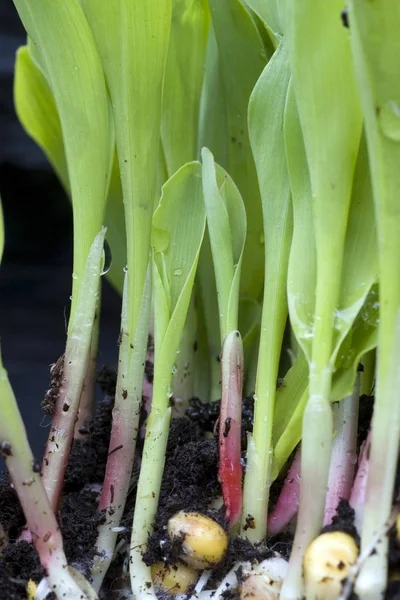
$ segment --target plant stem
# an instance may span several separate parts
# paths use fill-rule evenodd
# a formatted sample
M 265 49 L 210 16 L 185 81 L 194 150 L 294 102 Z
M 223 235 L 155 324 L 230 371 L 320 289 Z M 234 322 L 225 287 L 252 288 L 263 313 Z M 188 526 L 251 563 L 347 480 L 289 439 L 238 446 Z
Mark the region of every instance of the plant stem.
M 75 427 L 74 438 L 76 439 L 86 435 L 80 433 L 80 428 L 90 422 L 93 418 L 96 384 L 99 335 L 100 312 L 101 294 L 101 285 L 99 291 L 98 302 L 93 323 L 92 336 L 90 345 L 88 362 L 79 404 L 78 418 Z
M 139 422 L 140 409 L 142 398 L 144 364 L 150 317 L 151 277 L 149 264 L 142 301 L 139 323 L 134 341 L 134 348 L 130 348 L 129 338 L 127 332 L 128 318 L 127 314 L 128 288 L 129 272 L 125 277 L 121 326 L 121 340 L 115 402 L 112 417 L 112 426 L 105 477 L 98 509 L 106 511 L 106 522 L 100 526 L 96 547 L 96 557 L 93 565 L 92 574 L 95 589 L 98 591 L 112 559 L 118 533 L 112 529 L 119 526 L 124 510 L 129 488 L 134 459 Z
M 241 417 L 243 378 L 243 348 L 242 341 L 239 331 L 232 331 L 226 337 L 223 344 L 221 361 L 222 369 L 222 388 L 221 407 L 219 421 L 219 479 L 221 483 L 223 497 L 226 510 L 226 516 L 231 526 L 235 525 L 240 517 L 242 506 L 242 480 L 241 457 Z
M 300 494 L 300 483 L 301 477 L 300 473 L 301 465 L 301 446 L 299 446 L 287 475 L 276 505 L 274 509 L 268 516 L 268 532 L 269 536 L 274 536 L 281 532 L 290 522 L 294 517 L 298 511 Z
M 157 509 L 164 466 L 169 429 L 171 409 L 167 407 L 168 401 L 167 390 L 162 390 L 154 386 L 153 397 L 153 406 L 147 423 L 145 443 L 138 485 L 131 537 L 130 556 L 130 573 L 133 596 L 138 600 L 151 597 L 156 598 L 152 582 L 150 568 L 145 565 L 142 558 L 142 554 L 145 549 L 150 534 Z M 161 390 L 161 395 L 157 397 Z
M 351 492 L 349 503 L 355 512 L 355 524 L 358 530 L 361 531 L 362 519 L 369 470 L 369 459 L 371 440 L 371 430 L 370 430 L 360 453 L 357 472 Z
M 70 322 L 65 354 L 63 378 L 55 408 L 53 419 L 43 461 L 43 483 L 53 510 L 57 509 L 59 502 L 74 431 L 87 364 L 97 300 L 105 234 L 105 227 L 96 237 L 89 252 L 79 291 L 72 323 Z
M 61 534 L 57 521 L 42 483 L 40 475 L 34 467 L 35 462 L 26 436 L 26 432 L 17 405 L 14 395 L 0 357 L 0 447 L 15 489 L 17 493 L 26 518 L 27 524 L 51 589 L 55 592 L 58 599 L 67 598 L 73 600 L 81 600 L 87 598 L 71 576 L 69 572 L 66 558 L 64 553 Z
M 354 470 L 357 458 L 357 433 L 360 378 L 358 373 L 352 395 L 345 398 L 340 402 L 333 405 L 333 417 L 335 436 L 332 448 L 327 497 L 324 518 L 324 525 L 329 525 L 336 513 L 336 510 L 341 499 L 349 500 L 354 476 Z

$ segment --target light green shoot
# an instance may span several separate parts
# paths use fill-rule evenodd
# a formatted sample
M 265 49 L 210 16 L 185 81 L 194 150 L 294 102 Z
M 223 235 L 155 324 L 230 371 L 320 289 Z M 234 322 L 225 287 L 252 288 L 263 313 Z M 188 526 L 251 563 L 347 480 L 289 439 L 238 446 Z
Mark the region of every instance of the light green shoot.
M 247 110 L 251 92 L 268 59 L 261 37 L 251 16 L 240 0 L 232 0 L 225 2 L 210 0 L 213 30 L 216 41 L 216 65 L 219 75 L 221 89 L 205 89 L 203 100 L 204 111 L 200 125 L 200 144 L 209 148 L 218 163 L 230 174 L 239 190 L 246 208 L 247 224 L 247 234 L 243 258 L 244 269 L 241 276 L 240 289 L 241 296 L 257 298 L 262 290 L 264 259 L 262 212 L 257 174 L 251 149 L 247 121 Z M 226 131 L 221 139 L 226 146 L 225 153 L 221 153 L 218 146 L 214 141 L 216 135 L 222 133 L 220 126 L 225 123 Z M 215 93 L 220 94 L 223 105 L 220 109 L 215 100 Z M 214 118 L 222 122 L 214 124 Z
M 103 71 L 93 36 L 79 2 L 63 2 L 59 0 L 39 0 L 33 4 L 27 0 L 14 0 L 21 19 L 44 67 L 46 77 L 57 108 L 65 152 L 65 164 L 61 155 L 61 147 L 50 132 L 45 141 L 49 142 L 49 153 L 53 152 L 53 163 L 60 164 L 58 172 L 66 186 L 65 165 L 67 165 L 69 185 L 74 211 L 74 272 L 70 327 L 72 327 L 77 298 L 89 250 L 95 237 L 104 223 L 104 214 L 113 146 L 108 101 Z M 39 94 L 39 99 L 46 103 L 41 110 L 49 106 L 52 119 L 51 132 L 58 133 L 58 124 L 49 95 Z M 45 81 L 39 81 L 41 73 L 36 73 L 37 81 L 31 84 L 45 88 Z M 26 54 L 20 60 L 30 61 Z M 41 125 L 32 121 L 32 127 Z M 17 88 L 16 96 L 22 98 Z M 31 112 L 28 118 L 34 117 Z
M 154 301 L 154 333 L 155 355 L 152 407 L 147 423 L 141 470 L 139 478 L 131 539 L 131 552 L 130 567 L 132 591 L 137 599 L 155 597 L 153 588 L 148 589 L 146 583 L 151 581 L 150 569 L 143 564 L 142 556 L 156 513 L 164 464 L 171 410 L 170 405 L 172 379 L 176 354 L 178 349 L 192 293 L 198 260 L 205 229 L 205 212 L 202 192 L 201 165 L 196 162 L 185 164 L 164 186 L 160 203 L 154 214 L 152 230 L 152 257 Z
M 207 148 L 203 148 L 202 152 L 203 172 L 203 191 L 207 221 L 216 280 L 219 314 L 221 346 L 228 332 L 238 329 L 239 289 L 243 254 L 246 236 L 246 214 L 242 198 L 234 183 L 225 170 L 215 164 L 213 156 Z
M 198 128 L 201 92 L 203 83 L 205 58 L 210 22 L 210 13 L 207 0 L 174 0 L 172 7 L 172 18 L 164 85 L 162 110 L 161 135 L 168 177 L 172 176 L 186 162 L 198 159 Z
M 17 115 L 26 132 L 40 147 L 46 155 L 67 194 L 71 198 L 71 191 L 62 130 L 57 107 L 49 84 L 44 73 L 35 60 L 33 54 L 35 47 L 31 43 L 18 49 L 16 59 L 14 85 L 14 99 Z M 109 173 L 108 194 L 107 198 L 105 222 L 107 229 L 107 240 L 112 250 L 112 265 L 106 276 L 122 296 L 123 276 L 123 268 L 126 264 L 126 244 L 124 214 L 119 169 L 116 155 Z
M 259 180 L 263 210 L 263 221 L 265 244 L 265 268 L 264 295 L 255 394 L 254 433 L 248 438 L 247 469 L 245 477 L 242 522 L 242 534 L 254 542 L 263 540 L 266 534 L 268 503 L 271 480 L 272 450 L 272 432 L 276 389 L 281 347 L 287 315 L 286 289 L 287 267 L 292 229 L 289 182 L 284 151 L 283 126 L 283 116 L 290 73 L 286 48 L 282 42 L 265 68 L 252 94 L 249 105 L 249 124 L 250 138 Z M 254 517 L 255 529 L 244 529 L 248 515 Z
M 304 255 L 304 246 L 292 245 L 288 292 L 292 326 L 310 364 L 309 400 L 305 409 L 303 422 L 301 498 L 298 525 L 289 570 L 282 589 L 283 600 L 302 597 L 302 557 L 308 545 L 317 534 L 322 524 L 329 467 L 332 436 L 332 417 L 330 403 L 331 386 L 335 360 L 339 345 L 347 333 L 363 302 L 372 282 L 346 277 L 345 245 L 355 165 L 360 141 L 362 119 L 351 61 L 349 42 L 346 32 L 337 16 L 340 12 L 340 1 L 325 4 L 287 2 L 285 19 L 286 35 L 289 45 L 295 97 L 288 108 L 287 118 L 298 110 L 307 163 L 310 176 L 311 196 L 308 214 L 312 214 L 312 231 L 307 238 L 315 240 L 315 271 L 313 275 L 305 271 L 314 268 L 304 263 L 298 271 L 293 265 L 299 263 L 299 255 Z M 292 185 L 293 201 L 296 210 L 296 203 L 307 198 Z M 292 150 L 294 142 L 287 129 L 287 153 Z M 290 167 L 292 180 L 297 160 L 292 160 Z M 359 256 L 354 253 L 350 255 L 352 265 L 358 265 L 355 261 Z M 316 285 L 309 286 L 313 276 Z M 305 161 L 302 157 L 303 171 Z
M 398 31 L 400 26 L 400 4 L 394 0 L 376 4 L 351 0 L 350 5 L 351 39 L 355 67 L 358 79 L 367 137 L 378 231 L 380 319 L 377 358 L 377 376 L 367 492 L 363 515 L 361 538 L 361 548 L 365 549 L 377 533 L 384 529 L 384 525 L 390 513 L 400 437 L 400 404 L 398 396 L 399 381 L 400 325 L 400 238 L 400 206 L 398 196 L 400 185 L 400 81 L 398 74 L 400 51 Z M 362 600 L 382 598 L 386 587 L 387 569 L 387 540 L 386 535 L 365 562 L 356 583 L 356 592 Z
M 108 460 L 106 478 L 113 477 L 115 462 L 119 474 L 113 487 L 114 493 L 110 495 L 108 486 L 104 486 L 100 504 L 104 509 L 115 503 L 120 517 L 127 498 L 136 442 L 138 416 L 141 404 L 144 368 L 147 343 L 146 323 L 142 317 L 147 313 L 144 303 L 150 301 L 147 281 L 149 270 L 151 227 L 155 199 L 159 197 L 158 184 L 163 179 L 164 157 L 160 150 L 160 137 L 162 94 L 171 22 L 171 0 L 157 0 L 151 3 L 140 0 L 111 0 L 105 4 L 102 0 L 82 0 L 82 5 L 96 41 L 106 78 L 112 106 L 125 216 L 128 276 L 127 281 L 127 325 L 122 334 L 127 336 L 128 343 L 120 349 L 129 355 L 120 359 L 119 375 L 125 382 L 125 387 L 119 386 L 116 394 L 110 452 L 116 436 L 122 438 L 126 444 L 125 452 L 116 457 L 111 453 Z M 105 550 L 109 553 L 110 546 L 107 536 L 101 535 Z

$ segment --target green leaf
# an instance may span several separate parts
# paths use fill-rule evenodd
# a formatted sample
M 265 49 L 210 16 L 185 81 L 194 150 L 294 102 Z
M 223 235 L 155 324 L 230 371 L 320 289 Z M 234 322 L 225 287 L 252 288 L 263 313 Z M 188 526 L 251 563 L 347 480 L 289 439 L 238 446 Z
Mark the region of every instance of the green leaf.
M 333 346 L 343 323 L 335 322 L 339 330 L 334 329 L 334 313 L 339 301 L 345 241 L 355 165 L 361 134 L 362 119 L 355 79 L 352 66 L 348 36 L 338 17 L 342 8 L 341 0 L 316 4 L 311 0 L 302 3 L 286 2 L 285 32 L 290 51 L 290 59 L 295 93 L 309 170 L 313 202 L 313 216 L 317 266 L 315 316 L 312 346 L 312 358 L 319 373 L 331 359 Z
M 398 389 L 400 282 L 398 275 L 400 268 L 400 215 L 398 194 L 400 183 L 399 163 L 400 159 L 400 81 L 398 75 L 400 52 L 398 32 L 400 25 L 400 4 L 394 0 L 378 3 L 351 0 L 350 5 L 351 38 L 354 62 L 364 114 L 378 231 L 380 316 L 376 390 L 372 428 L 373 432 L 370 456 L 369 484 L 364 508 L 361 541 L 362 550 L 366 547 L 385 524 L 391 510 L 400 434 L 400 405 L 393 391 Z M 356 583 L 355 591 L 363 598 L 373 598 L 382 596 L 386 587 L 387 563 L 387 540 L 385 539 L 375 554 L 366 560 Z M 382 447 L 388 448 L 388 452 L 382 453 Z
M 154 214 L 152 233 L 153 263 L 155 334 L 156 356 L 153 395 L 153 405 L 162 412 L 167 408 L 173 368 L 193 288 L 194 279 L 205 228 L 205 212 L 202 194 L 201 165 L 195 161 L 185 165 L 174 174 L 163 187 L 160 203 Z
M 255 397 L 255 410 L 253 436 L 250 440 L 244 490 L 243 527 L 248 513 L 254 516 L 256 527 L 245 534 L 254 541 L 263 539 L 266 532 L 267 509 L 270 480 L 270 457 L 272 450 L 272 431 L 276 386 L 282 342 L 287 316 L 286 283 L 290 243 L 292 235 L 292 219 L 289 183 L 284 149 L 283 122 L 285 104 L 290 75 L 287 51 L 283 41 L 265 68 L 253 91 L 249 105 L 249 132 L 261 191 L 265 245 L 265 270 L 264 295 Z M 254 490 L 260 481 L 265 483 L 258 494 L 254 496 Z
M 127 258 L 129 273 L 128 286 L 129 321 L 128 334 L 132 343 L 139 315 L 150 250 L 151 224 L 154 203 L 159 194 L 160 135 L 162 92 L 171 22 L 171 0 L 155 0 L 149 3 L 138 0 L 110 0 L 105 3 L 101 0 L 80 0 L 97 43 L 108 86 L 113 112 L 125 211 L 125 220 L 127 231 Z
M 218 164 L 225 168 L 235 182 L 242 196 L 245 205 L 247 217 L 247 235 L 243 259 L 243 268 L 241 282 L 241 295 L 246 296 L 258 297 L 262 289 L 264 254 L 260 195 L 255 167 L 250 145 L 247 122 L 247 112 L 250 95 L 257 80 L 267 61 L 263 40 L 251 16 L 240 1 L 221 2 L 217 0 L 210 0 L 213 28 L 210 38 L 210 45 L 206 65 L 206 80 L 203 92 L 203 110 L 200 125 L 200 144 L 209 148 Z M 210 72 L 207 78 L 208 68 Z
M 66 192 L 70 197 L 70 185 L 61 125 L 56 105 L 48 82 L 43 72 L 31 55 L 36 46 L 32 44 L 20 48 L 17 52 L 14 83 L 14 100 L 18 117 L 25 130 L 43 150 L 61 182 Z M 105 220 L 107 231 L 107 240 L 112 250 L 112 265 L 106 276 L 122 296 L 123 278 L 123 269 L 126 264 L 126 244 L 125 227 L 121 185 L 117 159 L 115 157 L 110 175 Z
M 198 147 L 198 128 L 200 101 L 204 74 L 204 66 L 210 20 L 209 8 L 207 0 L 174 0 L 172 10 L 171 31 L 166 68 L 163 97 L 161 133 L 168 175 L 170 176 L 186 162 L 197 159 Z
M 246 236 L 246 214 L 242 198 L 234 183 L 226 171 L 215 164 L 213 156 L 207 148 L 203 148 L 202 152 L 203 172 L 203 193 L 215 273 L 220 321 L 221 344 L 229 332 L 237 329 L 238 324 L 239 292 L 242 259 Z
M 70 189 L 68 170 L 62 134 L 62 128 L 56 105 L 47 79 L 32 57 L 28 46 L 24 46 L 18 49 L 16 57 L 14 84 L 14 100 L 17 115 L 26 132 L 40 147 L 46 155 L 66 191 L 69 193 Z
M 92 241 L 103 224 L 112 146 L 107 95 L 103 71 L 93 37 L 82 9 L 76 0 L 65 2 L 58 0 L 37 0 L 33 4 L 27 0 L 15 0 L 15 4 L 29 37 L 37 48 L 44 65 L 61 124 L 72 199 L 74 210 L 74 271 L 77 276 L 73 283 L 74 289 L 79 289 L 81 276 Z M 77 294 L 73 292 L 71 315 L 74 313 Z

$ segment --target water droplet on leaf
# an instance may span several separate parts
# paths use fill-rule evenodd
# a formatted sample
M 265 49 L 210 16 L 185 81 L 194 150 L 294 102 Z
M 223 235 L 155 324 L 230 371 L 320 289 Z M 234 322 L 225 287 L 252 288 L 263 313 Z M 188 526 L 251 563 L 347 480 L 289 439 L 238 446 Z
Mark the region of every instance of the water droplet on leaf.
M 112 262 L 112 255 L 110 246 L 107 240 L 105 238 L 104 243 L 104 247 L 103 251 L 104 255 L 104 261 L 102 270 L 100 274 L 100 275 L 104 275 L 105 274 L 110 270 Z
M 176 268 L 173 272 L 174 275 L 177 276 L 181 276 L 183 273 L 183 269 L 181 268 Z
M 398 103 L 393 100 L 391 100 L 383 104 L 378 113 L 378 118 L 380 125 L 381 130 L 384 135 L 388 138 L 396 142 L 400 142 L 400 107 Z

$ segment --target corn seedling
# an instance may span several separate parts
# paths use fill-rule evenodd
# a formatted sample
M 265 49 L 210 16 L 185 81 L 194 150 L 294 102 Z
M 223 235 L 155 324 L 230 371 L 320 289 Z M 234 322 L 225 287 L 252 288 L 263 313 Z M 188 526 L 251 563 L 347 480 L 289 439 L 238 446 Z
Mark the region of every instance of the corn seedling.
M 26 519 L 14 540 L 1 520 L 0 582 L 10 547 L 36 549 L 45 574 L 21 579 L 24 599 L 40 600 L 51 592 L 59 599 L 129 598 L 151 600 L 165 594 L 177 599 L 222 600 L 228 592 L 259 600 L 346 599 L 355 591 L 361 600 L 382 599 L 399 566 L 389 574 L 388 541 L 399 513 L 396 480 L 400 433 L 399 385 L 400 295 L 399 147 L 400 135 L 400 9 L 395 1 L 350 0 L 346 11 L 341 2 L 257 0 L 13 0 L 28 36 L 16 57 L 14 95 L 17 114 L 26 131 L 44 151 L 72 204 L 74 232 L 71 305 L 65 353 L 51 373 L 60 375 L 42 469 L 34 462 L 10 384 L 0 363 L 0 449 Z M 108 451 L 91 482 L 78 492 L 94 494 L 97 534 L 89 556 L 71 555 L 55 516 L 63 515 L 71 450 L 76 451 L 96 425 L 94 397 L 103 274 L 121 295 L 121 318 L 115 390 L 110 392 Z M 289 559 L 278 552 L 281 533 L 294 538 Z M 368 409 L 376 378 L 376 395 L 372 419 Z M 270 500 L 270 489 L 281 481 L 284 485 Z M 0 255 L 5 245 L 1 214 Z M 343 505 L 351 522 L 341 525 Z

